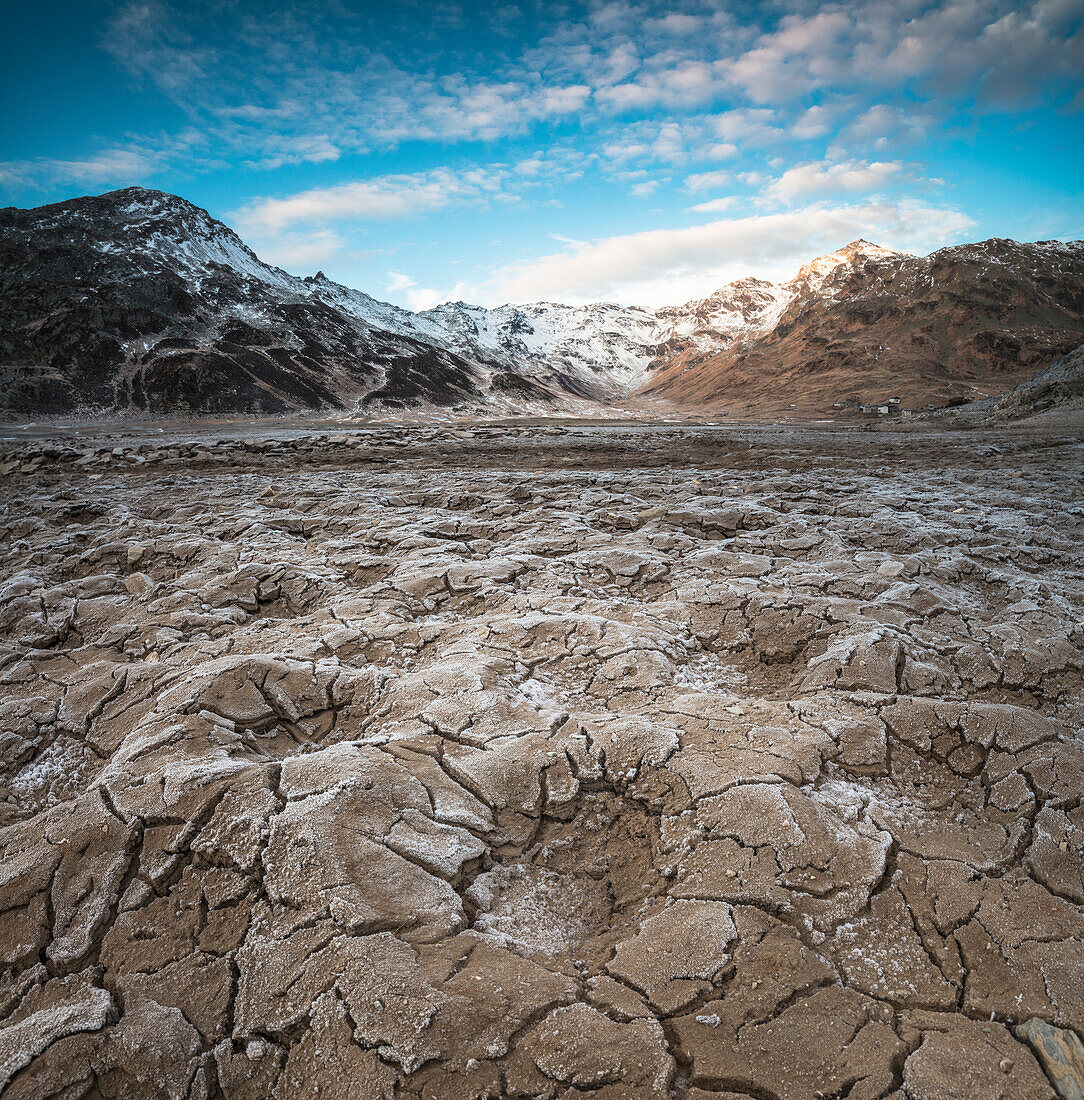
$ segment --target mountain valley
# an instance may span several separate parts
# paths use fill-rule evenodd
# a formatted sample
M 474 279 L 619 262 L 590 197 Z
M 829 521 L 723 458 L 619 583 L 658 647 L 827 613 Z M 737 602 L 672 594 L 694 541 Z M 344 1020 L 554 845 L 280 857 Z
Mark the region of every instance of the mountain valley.
M 1084 341 L 1084 243 L 996 241 L 947 248 L 922 259 L 859 240 L 809 263 L 785 284 L 747 277 L 700 300 L 654 309 L 603 303 L 573 306 L 544 302 L 488 308 L 455 301 L 416 314 L 333 282 L 322 273 L 302 279 L 260 261 L 232 230 L 182 198 L 138 187 L 28 210 L 0 210 L 0 373 L 2 410 L 10 416 L 102 411 L 160 414 L 273 413 L 312 410 L 444 410 L 468 415 L 648 408 L 760 417 L 829 415 L 897 395 L 906 409 L 956 403 L 1009 390 Z

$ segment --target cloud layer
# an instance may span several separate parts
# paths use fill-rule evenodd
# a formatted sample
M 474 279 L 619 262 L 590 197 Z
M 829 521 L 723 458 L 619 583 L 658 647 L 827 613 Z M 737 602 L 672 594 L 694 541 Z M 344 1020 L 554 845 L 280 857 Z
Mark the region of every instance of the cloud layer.
M 733 280 L 750 275 L 780 280 L 793 276 L 802 263 L 860 237 L 903 252 L 926 253 L 968 231 L 974 223 L 958 211 L 912 201 L 895 202 L 873 201 L 848 205 L 818 205 L 774 213 L 710 221 L 678 229 L 660 229 L 571 244 L 561 251 L 498 269 L 486 283 L 470 289 L 487 304 L 551 299 L 569 302 L 608 300 L 645 305 L 676 304 L 700 296 Z
M 1034 179 L 1037 210 L 1024 222 L 1018 188 L 1012 194 L 1010 225 L 983 204 L 992 165 L 1028 175 L 1018 133 L 1042 124 L 1064 144 L 1084 103 L 1084 0 L 780 0 L 770 5 L 721 5 L 711 0 L 592 0 L 562 4 L 525 0 L 493 6 L 411 0 L 379 7 L 350 0 L 294 0 L 273 6 L 250 0 L 105 0 L 93 8 L 99 48 L 88 65 L 104 67 L 138 103 L 157 107 L 163 124 L 139 133 L 103 118 L 100 136 L 27 156 L 6 147 L 0 162 L 0 187 L 19 203 L 137 183 L 194 195 L 236 227 L 267 259 L 301 271 L 318 269 L 413 306 L 447 295 L 472 294 L 489 300 L 546 297 L 662 302 L 695 296 L 743 273 L 785 275 L 803 260 L 858 236 L 920 252 L 984 229 L 1006 234 L 1079 232 L 1079 181 L 1058 208 L 1045 179 Z M 43 131 L 63 116 L 42 112 Z M 72 95 L 86 85 L 87 74 L 76 75 Z
M 488 143 L 571 122 L 598 128 L 600 154 L 661 160 L 709 155 L 720 159 L 745 148 L 811 140 L 839 130 L 866 142 L 916 135 L 947 102 L 963 98 L 978 111 L 1074 101 L 1084 69 L 1083 0 L 855 0 L 811 7 L 797 0 L 776 9 L 735 8 L 741 16 L 697 0 L 663 3 L 610 0 L 573 6 L 548 18 L 546 5 L 500 8 L 485 17 L 470 6 L 401 4 L 381 11 L 303 0 L 284 6 L 188 0 L 134 0 L 116 6 L 101 32 L 104 52 L 142 88 L 151 87 L 183 110 L 208 140 L 207 157 L 227 150 L 250 166 L 274 169 L 293 164 L 316 164 L 412 142 Z M 80 159 L 70 159 L 71 178 L 87 178 Z M 60 160 L 38 165 L 44 173 L 62 171 Z M 476 49 L 448 50 L 488 36 Z
M 346 220 L 357 221 L 394 219 L 434 211 L 455 203 L 484 201 L 499 193 L 504 173 L 494 170 L 474 169 L 457 173 L 442 168 L 430 172 L 385 176 L 300 192 L 284 198 L 267 198 L 254 201 L 240 211 L 233 220 L 241 231 L 270 236 L 301 226 L 313 226 Z

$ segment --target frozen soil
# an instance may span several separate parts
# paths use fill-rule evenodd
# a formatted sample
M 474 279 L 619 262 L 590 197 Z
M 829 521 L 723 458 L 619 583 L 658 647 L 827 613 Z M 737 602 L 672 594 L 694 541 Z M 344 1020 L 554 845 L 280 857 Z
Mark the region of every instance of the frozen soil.
M 348 432 L 53 439 L 0 443 L 0 1090 L 5 1100 L 52 1098 L 577 1098 L 1021 1100 L 1078 1096 L 1084 1045 L 1084 616 L 1081 437 L 1026 431 L 888 434 L 682 427 L 504 428 L 370 428 Z

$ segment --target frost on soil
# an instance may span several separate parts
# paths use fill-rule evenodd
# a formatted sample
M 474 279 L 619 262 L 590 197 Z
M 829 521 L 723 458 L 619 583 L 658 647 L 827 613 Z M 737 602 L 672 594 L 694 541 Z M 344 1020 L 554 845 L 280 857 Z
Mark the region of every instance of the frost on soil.
M 7 1098 L 563 1098 L 1037 1098 L 1072 1095 L 1084 1030 L 1084 745 L 1081 451 L 1076 441 L 1018 432 L 990 450 L 981 435 L 886 437 L 656 428 L 625 431 L 391 428 L 327 436 L 10 446 L 3 457 L 0 611 L 0 1092 Z

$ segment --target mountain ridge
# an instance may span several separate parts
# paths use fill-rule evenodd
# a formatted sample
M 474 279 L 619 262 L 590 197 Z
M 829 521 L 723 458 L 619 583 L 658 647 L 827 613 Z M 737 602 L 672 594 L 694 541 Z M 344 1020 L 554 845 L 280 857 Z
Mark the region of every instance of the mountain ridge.
M 7 308 L 0 326 L 0 367 L 9 413 L 69 410 L 81 406 L 166 412 L 249 411 L 420 406 L 508 411 L 649 400 L 713 408 L 743 403 L 749 412 L 785 406 L 777 382 L 801 389 L 800 376 L 824 374 L 816 399 L 822 403 L 836 391 L 866 390 L 885 381 L 861 345 L 863 312 L 885 314 L 884 296 L 895 297 L 891 310 L 907 313 L 929 288 L 921 284 L 922 270 L 953 249 L 918 258 L 859 239 L 803 265 L 790 281 L 775 284 L 752 276 L 734 280 L 701 299 L 655 309 L 602 302 L 576 306 L 543 301 L 487 307 L 451 302 L 415 313 L 332 281 L 322 272 L 300 278 L 259 259 L 232 228 L 181 197 L 139 187 L 29 209 L 0 209 L 0 292 Z M 1016 325 L 1038 324 L 1043 332 L 1023 335 L 1041 352 L 1063 353 L 1084 338 L 1084 248 L 1080 242 L 1025 245 L 995 240 L 954 247 L 964 258 L 960 288 L 989 313 L 991 296 L 980 294 L 982 280 L 1011 288 L 1026 305 Z M 1034 360 L 1014 333 L 1001 336 L 1000 370 L 1014 346 L 1018 364 Z M 942 300 L 936 308 L 974 314 L 969 304 Z M 951 365 L 941 364 L 943 391 L 952 398 Z M 840 376 L 839 362 L 869 375 L 863 380 Z M 919 374 L 943 353 L 937 350 L 921 360 Z M 1054 303 L 1043 313 L 1040 283 Z M 928 397 L 937 389 L 924 383 L 917 388 Z
M 1010 389 L 1084 341 L 1084 242 L 1021 243 L 994 238 L 980 243 L 945 247 L 926 256 L 876 257 L 831 271 L 817 294 L 794 296 L 771 329 L 740 346 L 689 363 L 675 360 L 657 373 L 644 391 L 676 402 L 711 407 L 724 403 L 740 415 L 760 415 L 779 407 L 779 390 L 796 393 L 810 411 L 828 411 L 840 401 L 855 405 L 901 395 L 912 408 L 958 403 Z

